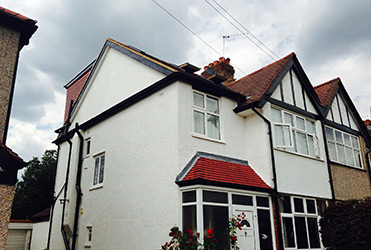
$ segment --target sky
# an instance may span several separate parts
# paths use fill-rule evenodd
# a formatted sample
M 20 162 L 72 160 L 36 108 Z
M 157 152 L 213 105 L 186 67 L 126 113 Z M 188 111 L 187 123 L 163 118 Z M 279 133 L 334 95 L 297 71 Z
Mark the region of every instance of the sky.
M 0 0 L 0 5 L 37 21 L 38 29 L 31 39 L 29 45 L 23 48 L 20 55 L 7 144 L 26 161 L 41 156 L 46 149 L 57 149 L 52 142 L 56 137 L 54 130 L 62 126 L 63 120 L 66 90 L 63 86 L 97 57 L 106 39 L 110 38 L 135 47 L 165 61 L 179 65 L 188 62 L 201 68 L 222 56 L 229 57 L 236 70 L 235 77 L 239 78 L 277 60 L 291 53 L 295 52 L 309 79 L 314 86 L 335 78 L 339 76 L 363 119 L 370 119 L 371 92 L 371 1 L 323 0 L 189 0 L 178 1 L 170 0 L 78 0 Z

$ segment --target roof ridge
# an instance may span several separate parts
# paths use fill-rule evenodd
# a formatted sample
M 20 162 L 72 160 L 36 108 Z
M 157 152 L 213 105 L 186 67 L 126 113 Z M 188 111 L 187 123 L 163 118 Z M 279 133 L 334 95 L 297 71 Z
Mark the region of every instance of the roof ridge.
M 328 84 L 336 80 L 339 80 L 340 82 L 340 78 L 338 77 L 335 78 L 330 80 L 315 86 L 314 85 L 315 90 L 317 88 L 323 87 L 323 86 Z

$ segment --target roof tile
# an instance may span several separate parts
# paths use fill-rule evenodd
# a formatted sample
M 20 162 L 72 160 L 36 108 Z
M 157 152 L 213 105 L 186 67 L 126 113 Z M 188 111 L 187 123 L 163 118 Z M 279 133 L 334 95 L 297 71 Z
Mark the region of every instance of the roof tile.
M 316 92 L 321 104 L 326 107 L 330 105 L 332 100 L 335 93 L 340 80 L 340 78 L 336 78 L 321 84 L 314 87 L 315 91 Z

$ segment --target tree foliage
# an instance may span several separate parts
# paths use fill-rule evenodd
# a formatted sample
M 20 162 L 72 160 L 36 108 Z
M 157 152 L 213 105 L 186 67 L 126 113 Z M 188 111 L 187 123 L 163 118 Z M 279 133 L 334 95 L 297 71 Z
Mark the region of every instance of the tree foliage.
M 36 157 L 29 161 L 21 180 L 16 184 L 16 188 L 12 210 L 11 219 L 27 219 L 31 216 L 51 206 L 53 199 L 53 195 L 56 170 L 56 162 L 57 154 L 56 150 L 46 150 L 42 156 L 41 161 Z
M 355 200 L 345 201 L 337 204 L 331 205 L 327 208 L 320 222 L 322 239 L 324 245 L 329 250 L 371 250 L 371 197 L 364 200 Z

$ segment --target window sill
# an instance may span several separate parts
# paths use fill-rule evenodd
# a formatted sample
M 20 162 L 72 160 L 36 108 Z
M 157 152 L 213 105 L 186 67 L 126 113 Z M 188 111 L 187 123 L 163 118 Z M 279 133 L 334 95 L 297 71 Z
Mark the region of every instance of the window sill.
M 197 134 L 192 134 L 192 137 L 199 139 L 203 139 L 204 140 L 218 143 L 222 144 L 226 144 L 224 141 L 210 138 Z
M 276 147 L 274 147 L 275 150 L 291 154 L 298 156 L 299 156 L 310 159 L 319 161 L 324 162 L 324 160 L 320 158 L 314 157 L 307 155 L 296 152 L 294 152 L 286 150 Z
M 103 188 L 103 183 L 99 183 L 101 184 L 97 184 L 89 188 L 89 192 L 90 191 L 98 189 Z
M 345 167 L 347 168 L 361 171 L 366 172 L 366 170 L 362 167 L 360 167 L 352 166 L 341 163 L 333 161 L 330 160 L 330 164 L 335 165 L 342 166 L 340 167 Z
M 84 248 L 91 248 L 91 242 L 87 242 L 84 244 Z

